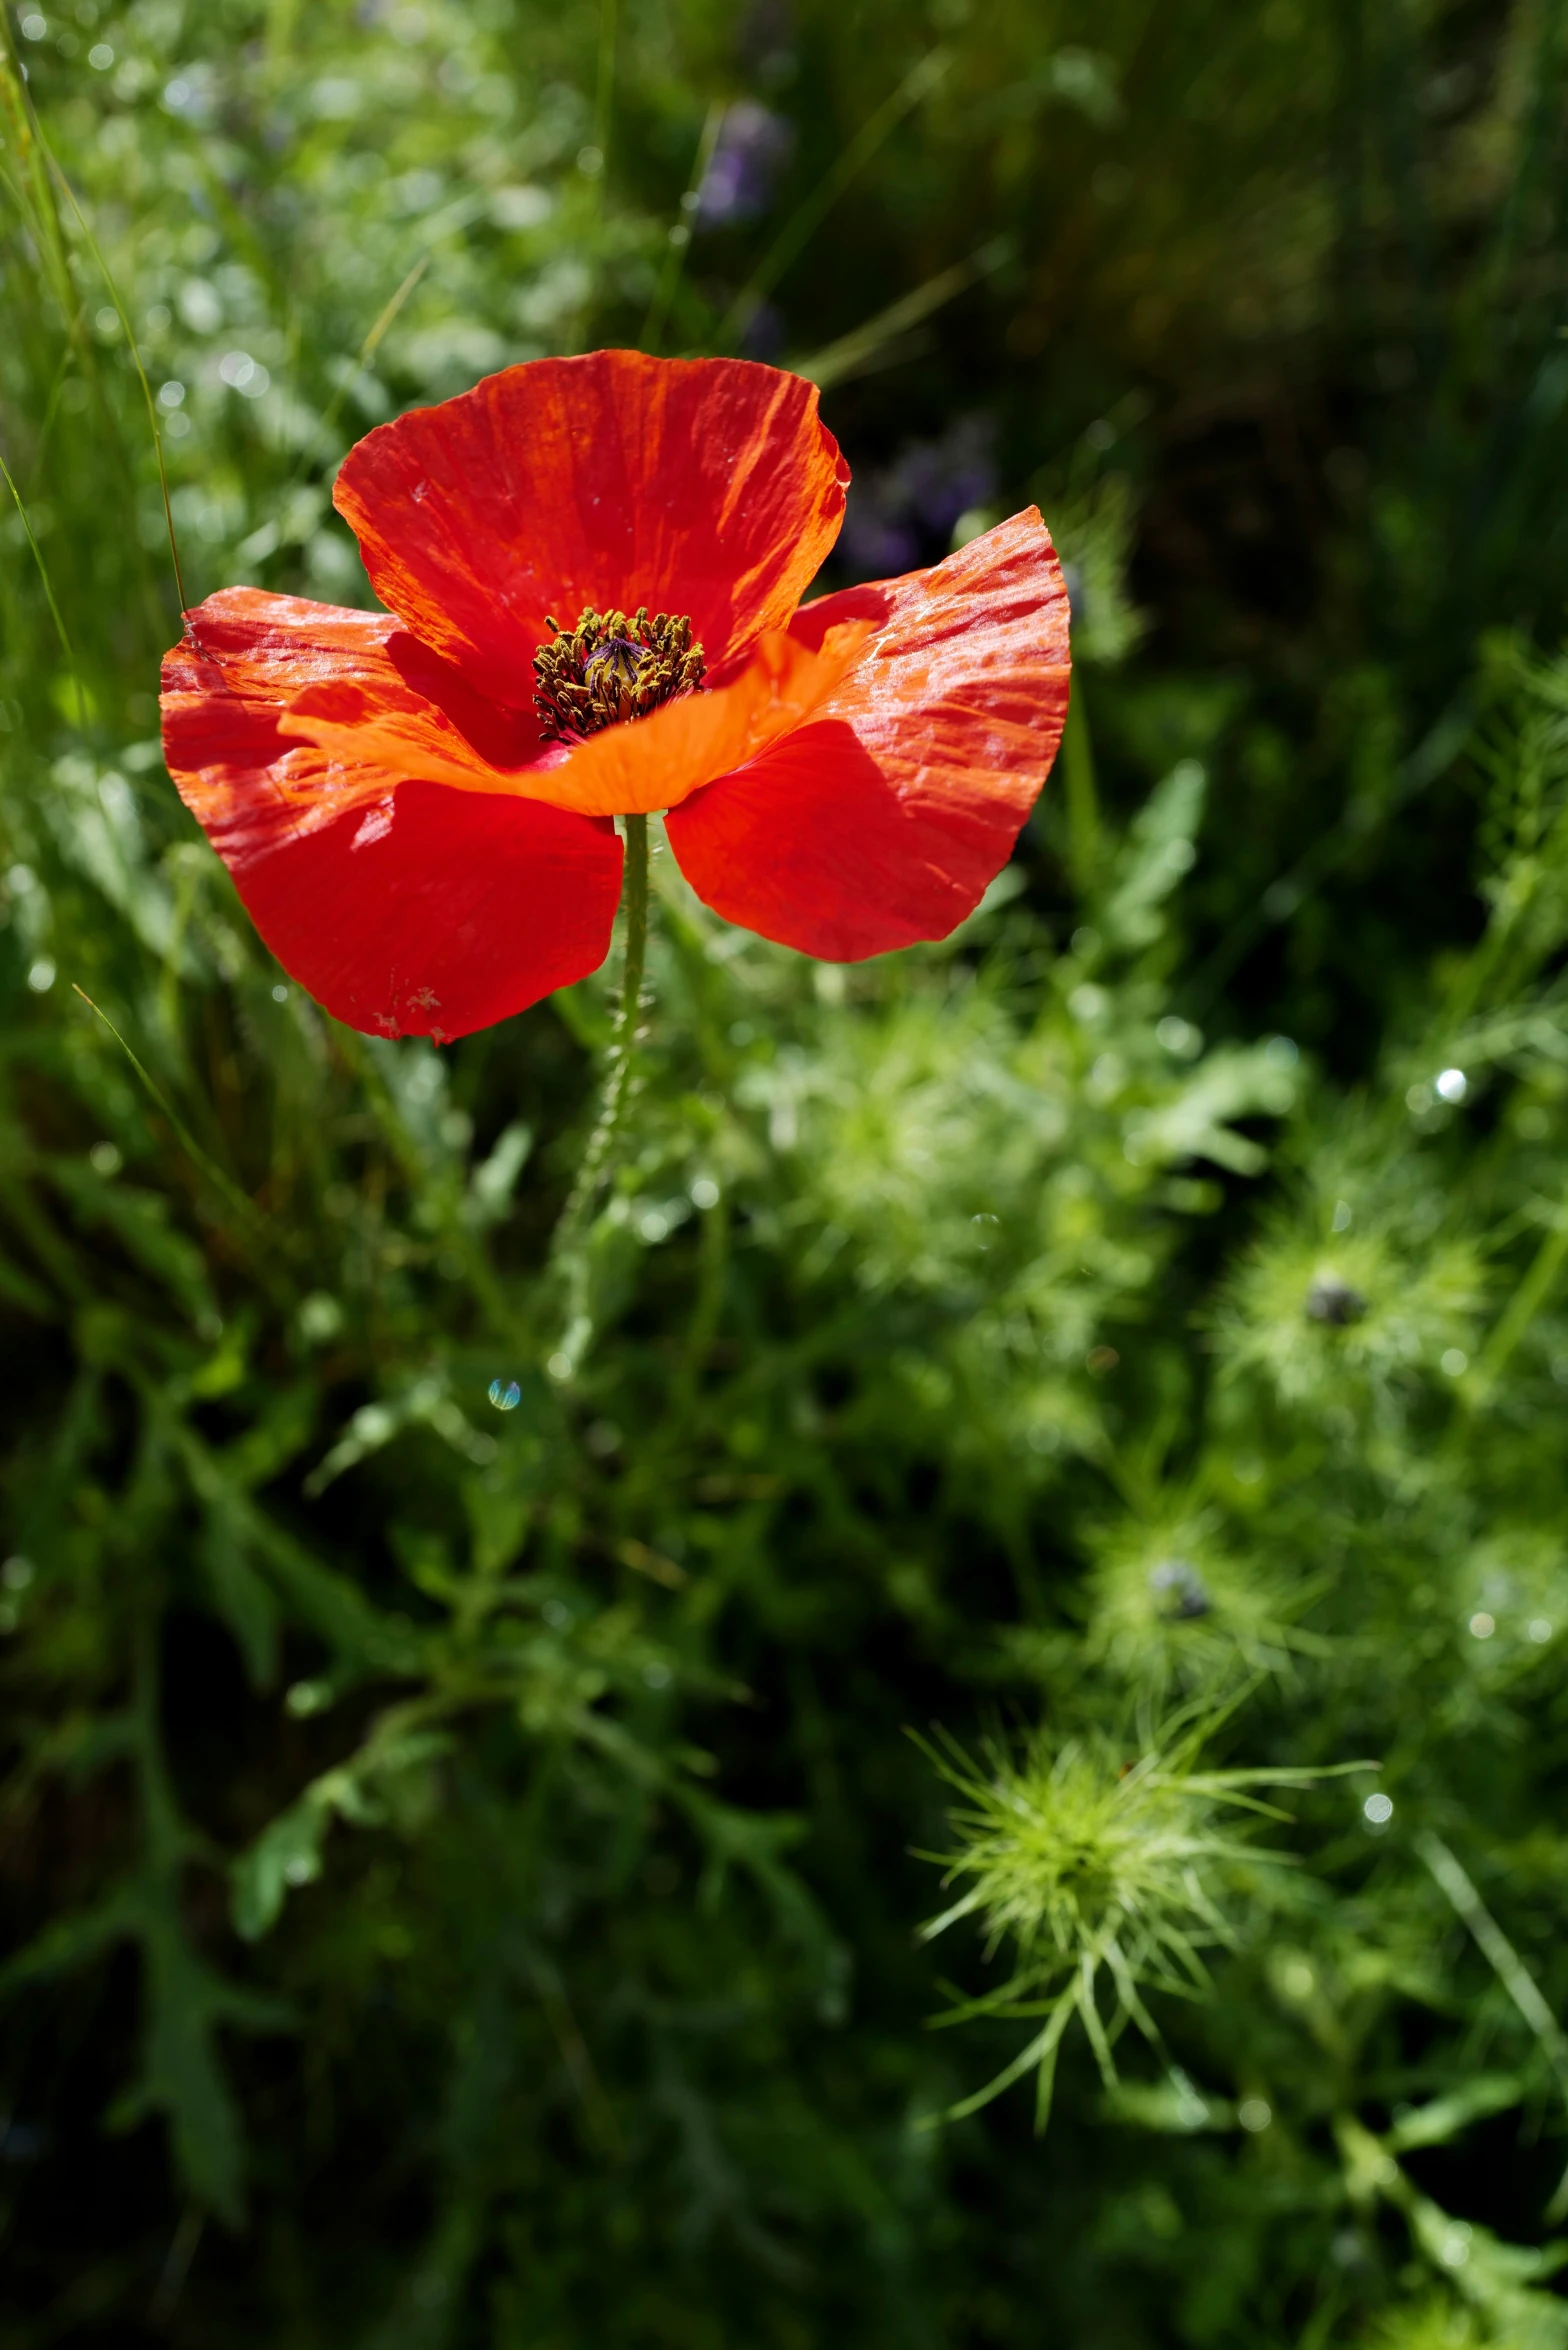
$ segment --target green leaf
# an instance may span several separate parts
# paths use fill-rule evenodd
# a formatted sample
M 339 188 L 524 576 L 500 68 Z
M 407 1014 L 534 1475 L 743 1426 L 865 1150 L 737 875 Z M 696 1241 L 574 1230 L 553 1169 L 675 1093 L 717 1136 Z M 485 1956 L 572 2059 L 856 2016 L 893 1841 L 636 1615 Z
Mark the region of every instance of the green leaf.
M 1424 2147 L 1450 2143 L 1475 2121 L 1520 2104 L 1530 2091 L 1526 2075 L 1485 2073 L 1476 2075 L 1456 2089 L 1407 2112 L 1399 2113 L 1386 2136 L 1386 2143 L 1396 2155 Z
M 1207 788 L 1205 770 L 1195 759 L 1183 759 L 1164 778 L 1135 817 L 1113 870 L 1108 893 L 1094 915 L 1095 923 L 1111 948 L 1135 952 L 1152 944 L 1165 928 L 1160 908 L 1196 862 L 1195 840 L 1202 818 Z
M 321 1873 L 321 1848 L 335 1806 L 318 1781 L 293 1807 L 275 1818 L 243 1855 L 234 1862 L 231 1874 L 231 1913 L 237 1933 L 250 1942 L 269 1932 L 281 1914 L 288 1891 L 315 1880 Z

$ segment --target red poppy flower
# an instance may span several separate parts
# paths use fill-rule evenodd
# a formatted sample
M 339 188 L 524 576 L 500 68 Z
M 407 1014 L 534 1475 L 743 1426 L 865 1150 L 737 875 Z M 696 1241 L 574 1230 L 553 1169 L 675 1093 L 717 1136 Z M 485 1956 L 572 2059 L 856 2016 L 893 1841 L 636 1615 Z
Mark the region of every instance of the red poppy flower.
M 461 396 L 376 429 L 348 454 L 333 492 L 386 610 L 369 614 L 238 587 L 208 597 L 163 665 L 163 730 L 167 765 L 275 956 L 335 1016 L 364 1032 L 449 1039 L 503 1018 L 598 966 L 609 948 L 624 855 L 612 818 L 666 810 L 669 845 L 697 895 L 727 920 L 827 960 L 855 960 L 952 931 L 1005 860 L 1050 768 L 1067 710 L 1069 613 L 1061 573 L 1038 511 L 1030 508 L 929 570 L 797 607 L 838 532 L 848 472 L 805 380 L 744 361 L 666 361 L 617 350 L 512 367 Z

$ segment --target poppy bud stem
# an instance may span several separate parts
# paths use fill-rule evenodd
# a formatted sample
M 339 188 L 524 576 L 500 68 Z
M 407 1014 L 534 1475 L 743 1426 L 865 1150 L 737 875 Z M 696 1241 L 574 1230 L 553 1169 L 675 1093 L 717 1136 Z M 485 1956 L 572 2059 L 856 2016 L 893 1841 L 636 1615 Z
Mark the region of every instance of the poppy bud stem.
M 626 920 L 625 956 L 617 1037 L 623 1061 L 628 1061 L 636 1038 L 646 958 L 649 893 L 649 855 L 646 814 L 632 814 L 625 817 L 625 870 L 622 901 Z
M 625 946 L 620 999 L 609 1055 L 601 1110 L 553 1237 L 550 1253 L 559 1260 L 577 1239 L 592 1210 L 630 1090 L 633 1057 L 639 1026 L 645 973 L 649 901 L 649 856 L 646 814 L 630 814 L 624 817 L 625 858 L 622 901 L 625 924 Z

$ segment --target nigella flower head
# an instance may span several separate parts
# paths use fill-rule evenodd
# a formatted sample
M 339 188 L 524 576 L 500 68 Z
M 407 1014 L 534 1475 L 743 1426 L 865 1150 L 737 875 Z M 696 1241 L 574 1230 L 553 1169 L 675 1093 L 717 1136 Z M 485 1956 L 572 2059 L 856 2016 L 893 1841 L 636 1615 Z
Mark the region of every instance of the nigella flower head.
M 1249 1841 L 1246 1818 L 1229 1827 L 1228 1814 L 1286 1816 L 1258 1798 L 1262 1789 L 1310 1781 L 1309 1770 L 1203 1769 L 1202 1746 L 1227 1717 L 1220 1708 L 1196 1719 L 1190 1706 L 1174 1715 L 1146 1752 L 1130 1755 L 1124 1739 L 1103 1734 L 1058 1745 L 1043 1731 L 1015 1748 L 992 1740 L 977 1758 L 944 1734 L 919 1743 L 961 1801 L 949 1814 L 952 1847 L 942 1856 L 952 1902 L 920 1931 L 930 1941 L 966 1918 L 980 1925 L 988 1959 L 1010 1944 L 1007 1978 L 956 2008 L 956 2014 L 1026 2020 L 1035 2028 L 1023 2048 L 987 2085 L 952 2109 L 950 2119 L 978 2109 L 1022 2076 L 1036 2074 L 1038 2124 L 1049 2115 L 1059 2047 L 1074 2016 L 1082 2022 L 1108 2089 L 1116 2086 L 1115 2044 L 1127 2024 L 1160 2046 L 1147 1998 L 1160 1990 L 1188 1996 L 1208 1983 L 1203 1950 L 1231 1938 L 1226 1902 L 1277 1855 Z
M 777 174 L 789 158 L 795 141 L 792 125 L 754 100 L 739 100 L 727 108 L 699 192 L 695 218 L 701 227 L 715 227 L 754 220 L 767 209 Z
M 237 587 L 206 599 L 163 664 L 164 749 L 169 768 L 276 958 L 335 1016 L 367 1033 L 452 1038 L 501 1019 L 597 968 L 608 952 L 624 866 L 614 820 L 666 810 L 668 844 L 696 894 L 725 919 L 826 960 L 853 960 L 951 932 L 1004 862 L 1052 764 L 1068 704 L 1068 618 L 1060 568 L 1038 511 L 1029 508 L 932 569 L 799 604 L 839 531 L 848 472 L 806 380 L 743 360 L 665 361 L 615 350 L 512 367 L 453 400 L 377 428 L 347 456 L 334 490 L 385 610 L 365 613 Z

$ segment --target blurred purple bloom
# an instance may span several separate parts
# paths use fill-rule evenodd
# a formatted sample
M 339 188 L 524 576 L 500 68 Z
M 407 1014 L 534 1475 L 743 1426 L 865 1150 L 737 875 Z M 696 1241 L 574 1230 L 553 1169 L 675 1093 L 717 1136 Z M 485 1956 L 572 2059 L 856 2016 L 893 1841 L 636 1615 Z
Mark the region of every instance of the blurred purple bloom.
M 855 485 L 851 488 L 836 553 L 855 580 L 896 576 L 918 566 L 920 545 L 911 527 L 879 511 L 873 494 Z
M 938 440 L 911 444 L 886 468 L 857 472 L 851 486 L 837 555 L 853 579 L 890 576 L 941 557 L 948 551 L 955 524 L 966 511 L 988 504 L 996 492 L 996 471 L 992 450 L 992 429 L 985 418 L 963 418 Z
M 929 536 L 947 540 L 962 513 L 987 503 L 995 493 L 996 479 L 989 427 L 983 419 L 961 419 L 938 441 L 912 445 L 896 462 L 890 475 L 895 494 Z
M 794 134 L 789 124 L 753 100 L 740 100 L 727 109 L 699 193 L 696 216 L 698 226 L 713 227 L 754 219 L 767 208 L 775 175 L 791 153 Z

